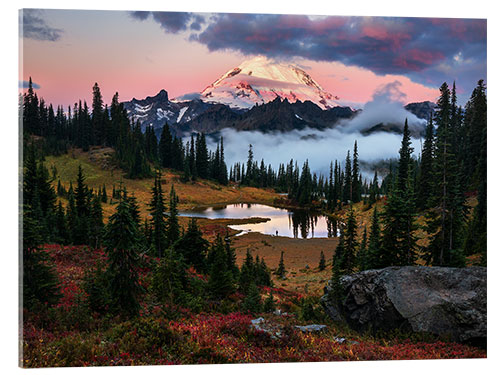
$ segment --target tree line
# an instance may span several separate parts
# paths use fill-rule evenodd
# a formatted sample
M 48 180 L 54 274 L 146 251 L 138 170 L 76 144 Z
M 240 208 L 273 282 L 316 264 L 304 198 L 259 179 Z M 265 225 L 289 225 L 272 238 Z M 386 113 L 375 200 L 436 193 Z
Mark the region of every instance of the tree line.
M 381 212 L 374 208 L 369 233 L 365 227 L 360 243 L 358 239 L 358 226 L 352 206 L 348 209 L 347 220 L 341 231 L 340 240 L 333 259 L 333 279 L 336 286 L 341 276 L 359 270 L 376 269 L 391 266 L 415 265 L 418 258 L 422 258 L 427 265 L 459 267 L 465 266 L 465 257 L 474 254 L 481 255 L 481 264 L 486 265 L 486 179 L 486 98 L 484 82 L 480 79 L 463 111 L 456 103 L 456 89 L 454 84 L 451 91 L 446 83 L 441 86 L 436 117 L 428 120 L 421 160 L 413 159 L 413 150 L 407 122 L 404 127 L 397 168 L 388 178 L 388 193 Z M 428 234 L 428 245 L 417 247 L 416 229 L 420 228 L 416 221 L 418 213 L 425 217 L 425 224 L 419 226 Z M 466 197 L 476 195 L 478 202 L 469 216 Z
M 118 164 L 126 173 L 127 177 L 131 179 L 153 177 L 155 167 L 161 166 L 183 172 L 183 181 L 193 181 L 198 178 L 211 179 L 227 185 L 227 168 L 224 158 L 223 141 L 220 137 L 215 153 L 208 150 L 204 134 L 198 134 L 185 142 L 179 137 L 172 136 L 168 124 L 164 125 L 159 141 L 152 126 L 146 126 L 143 134 L 140 121 L 135 122 L 129 118 L 123 104 L 119 102 L 118 92 L 113 97 L 110 106 L 104 105 L 101 92 L 97 82 L 93 87 L 92 108 L 88 107 L 87 103 L 80 101 L 65 111 L 61 105 L 54 110 L 52 104 L 47 105 L 43 99 L 39 99 L 33 88 L 30 76 L 27 93 L 21 95 L 19 104 L 26 144 L 28 136 L 37 136 L 43 138 L 43 149 L 46 154 L 58 155 L 66 152 L 71 147 L 77 147 L 87 152 L 92 146 L 112 147 L 115 151 L 115 158 Z
M 205 240 L 195 218 L 191 219 L 185 231 L 179 223 L 177 206 L 178 198 L 172 185 L 167 202 L 163 192 L 161 171 L 157 169 L 148 207 L 149 215 L 142 220 L 136 197 L 121 184 L 115 189 L 108 201 L 115 203 L 115 211 L 106 225 L 103 221 L 102 202 L 108 200 L 105 186 L 95 191 L 86 184 L 83 168 L 79 167 L 76 181 L 70 183 L 68 190 L 59 185 L 56 192 L 48 169 L 44 165 L 42 156 L 31 143 L 27 148 L 23 178 L 23 306 L 28 309 L 56 304 L 61 295 L 54 267 L 42 248 L 42 244 L 47 243 L 86 245 L 96 248 L 104 247 L 108 262 L 104 268 L 98 266 L 87 278 L 85 285 L 89 307 L 99 313 L 113 312 L 133 316 L 139 312 L 139 297 L 145 291 L 139 283 L 138 268 L 147 262 L 153 268 L 151 290 L 159 301 L 195 308 L 205 304 L 207 294 L 212 301 L 221 301 L 237 290 L 245 295 L 241 309 L 256 312 L 264 308 L 257 287 L 271 285 L 270 271 L 263 258 L 254 258 L 248 253 L 244 264 L 239 268 L 236 264 L 236 256 L 228 235 L 224 239 L 219 235 L 212 245 Z M 190 268 L 207 278 L 207 283 L 189 276 Z M 64 209 L 59 195 L 67 197 L 67 203 Z M 271 299 L 266 306 L 272 306 Z

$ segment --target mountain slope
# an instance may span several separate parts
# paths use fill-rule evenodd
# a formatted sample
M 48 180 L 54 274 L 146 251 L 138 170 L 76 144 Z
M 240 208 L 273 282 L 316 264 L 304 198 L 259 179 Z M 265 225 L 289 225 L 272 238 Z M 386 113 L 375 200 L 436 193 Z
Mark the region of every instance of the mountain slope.
M 157 130 L 162 128 L 167 121 L 170 124 L 188 122 L 213 106 L 213 104 L 206 103 L 198 99 L 184 102 L 179 102 L 169 101 L 168 92 L 162 89 L 157 95 L 140 100 L 133 98 L 131 101 L 123 103 L 126 110 L 130 118 L 135 121 L 141 121 L 142 127 L 151 126 Z
M 287 99 L 276 99 L 263 105 L 257 105 L 245 112 L 237 113 L 224 104 L 215 105 L 205 112 L 192 120 L 181 124 L 172 125 L 172 131 L 179 135 L 189 132 L 203 132 L 207 134 L 217 132 L 225 128 L 231 128 L 240 131 L 256 131 L 267 132 L 278 131 L 285 132 L 308 127 L 318 129 L 323 129 L 334 126 L 338 120 L 351 118 L 356 112 L 348 107 L 334 107 L 325 111 L 310 101 L 289 103 Z
M 307 73 L 302 69 L 294 65 L 277 62 L 262 56 L 258 56 L 243 63 L 227 72 L 202 91 L 201 99 L 206 102 L 222 103 L 234 108 L 250 108 L 257 104 L 262 104 L 272 101 L 278 97 L 292 102 L 309 100 L 325 110 L 337 106 L 338 98 L 327 92 Z

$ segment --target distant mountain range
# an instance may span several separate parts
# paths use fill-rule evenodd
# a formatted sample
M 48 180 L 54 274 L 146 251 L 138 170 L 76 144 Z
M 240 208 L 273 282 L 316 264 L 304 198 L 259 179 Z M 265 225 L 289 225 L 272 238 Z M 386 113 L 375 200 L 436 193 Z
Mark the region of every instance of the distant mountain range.
M 274 62 L 263 57 L 257 57 L 241 64 L 223 75 L 202 91 L 198 98 L 190 100 L 170 99 L 166 90 L 162 90 L 156 95 L 141 100 L 133 99 L 123 104 L 132 120 L 139 121 L 143 127 L 152 126 L 158 134 L 166 122 L 170 125 L 172 132 L 178 136 L 192 132 L 214 133 L 226 128 L 232 128 L 241 131 L 288 131 L 307 128 L 323 129 L 333 127 L 342 119 L 349 119 L 362 111 L 338 105 L 335 96 L 323 90 L 319 84 L 307 73 L 297 66 Z M 429 115 L 435 111 L 436 104 L 428 102 L 406 104 L 405 109 L 422 119 L 428 119 Z M 391 124 L 373 124 L 368 126 L 364 132 L 385 131 L 399 131 L 398 127 Z

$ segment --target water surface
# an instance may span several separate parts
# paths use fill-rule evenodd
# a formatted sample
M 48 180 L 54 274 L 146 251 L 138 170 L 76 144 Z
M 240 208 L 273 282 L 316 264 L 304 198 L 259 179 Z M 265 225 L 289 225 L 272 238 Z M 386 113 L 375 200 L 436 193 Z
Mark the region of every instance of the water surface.
M 233 225 L 229 225 L 230 229 L 241 230 L 243 234 L 251 232 L 258 232 L 269 235 L 275 235 L 284 236 L 292 238 L 319 238 L 334 237 L 338 235 L 337 223 L 328 217 L 308 210 L 293 210 L 278 208 L 260 204 L 233 204 L 221 206 L 195 209 L 190 211 L 181 211 L 179 215 L 183 216 L 216 219 L 226 218 L 227 219 L 266 218 L 270 220 L 264 222 Z

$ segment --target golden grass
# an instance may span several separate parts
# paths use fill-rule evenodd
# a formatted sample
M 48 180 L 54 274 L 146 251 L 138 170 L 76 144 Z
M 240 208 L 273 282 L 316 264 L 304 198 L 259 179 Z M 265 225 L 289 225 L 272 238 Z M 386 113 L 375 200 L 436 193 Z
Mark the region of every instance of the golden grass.
M 89 187 L 96 190 L 105 185 L 109 200 L 112 194 L 113 184 L 117 189 L 121 182 L 126 187 L 128 192 L 136 196 L 143 218 L 148 214 L 147 205 L 151 198 L 151 189 L 154 182 L 153 178 L 138 180 L 127 179 L 124 172 L 120 169 L 113 166 L 111 162 L 112 148 L 94 148 L 89 153 L 76 149 L 70 150 L 67 154 L 55 157 L 51 156 L 46 158 L 45 165 L 51 170 L 52 166 L 56 166 L 57 174 L 54 184 L 55 187 L 59 178 L 63 186 L 67 189 L 71 180 L 75 184 L 79 164 L 82 166 L 86 182 Z M 172 184 L 179 198 L 179 209 L 191 209 L 198 206 L 207 206 L 220 204 L 241 203 L 254 203 L 271 204 L 280 197 L 271 189 L 260 189 L 248 187 L 222 186 L 214 182 L 205 180 L 199 180 L 193 183 L 181 183 L 180 174 L 170 170 L 163 170 L 162 175 L 164 194 L 167 200 Z M 114 212 L 114 204 L 103 204 L 103 211 L 105 219 Z

